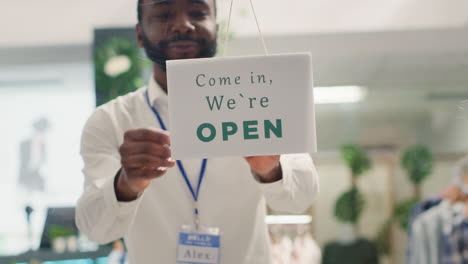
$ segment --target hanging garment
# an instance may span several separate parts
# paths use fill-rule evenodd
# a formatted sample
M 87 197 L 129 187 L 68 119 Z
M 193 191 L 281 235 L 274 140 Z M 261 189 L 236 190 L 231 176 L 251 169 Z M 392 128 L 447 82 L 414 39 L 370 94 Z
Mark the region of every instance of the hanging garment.
M 441 203 L 442 199 L 443 198 L 438 197 L 434 197 L 423 201 L 418 203 L 412 207 L 410 215 L 409 224 L 410 226 L 418 216 L 424 213 L 434 207 L 439 205 Z
M 454 226 L 450 235 L 443 235 L 442 240 L 442 246 L 443 250 L 442 255 L 442 264 L 468 264 L 468 219 L 458 225 Z
M 284 236 L 279 239 L 272 241 L 271 247 L 272 257 L 272 264 L 291 264 L 291 259 L 293 247 L 293 243 L 291 239 L 287 236 Z
M 416 219 L 422 214 L 426 212 L 432 208 L 438 206 L 441 202 L 443 200 L 439 197 L 433 197 L 435 198 L 428 199 L 418 203 L 414 205 L 411 211 L 408 223 L 408 241 L 412 241 L 412 234 L 413 224 Z M 413 252 L 412 243 L 408 243 L 407 250 L 407 256 L 406 254 L 407 263 L 412 263 L 411 260 Z
M 450 207 L 450 211 L 443 215 L 443 219 L 444 223 L 441 239 L 441 252 L 442 264 L 468 264 L 468 219 L 465 218 L 464 213 L 464 204 L 458 203 Z
M 413 223 L 411 232 L 412 232 L 410 243 L 413 251 L 407 264 L 441 264 L 441 246 L 440 239 L 442 235 L 443 223 L 443 215 L 445 214 L 450 210 L 450 206 L 448 202 L 444 201 L 439 205 L 420 215 Z
M 418 217 L 413 224 L 410 243 L 413 251 L 407 264 L 468 264 L 468 261 L 464 262 L 465 251 L 468 251 L 465 241 L 468 241 L 466 231 L 466 227 L 463 212 L 463 206 L 457 205 L 452 205 L 447 201 L 443 201 L 437 206 L 429 210 Z
M 294 241 L 294 247 L 292 255 L 293 260 L 291 264 L 321 264 L 321 252 L 320 248 L 310 234 L 304 234 L 306 235 L 301 235 L 297 237 Z

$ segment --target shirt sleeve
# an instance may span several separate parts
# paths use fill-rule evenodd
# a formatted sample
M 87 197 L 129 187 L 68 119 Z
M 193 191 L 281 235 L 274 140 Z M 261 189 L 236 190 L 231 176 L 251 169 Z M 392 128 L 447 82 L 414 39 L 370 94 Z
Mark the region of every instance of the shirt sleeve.
M 121 166 L 120 163 L 120 156 L 118 152 L 119 142 L 111 119 L 107 113 L 102 109 L 98 109 L 90 118 L 87 122 L 83 131 L 81 142 L 81 153 L 84 163 L 83 171 L 85 178 L 84 190 L 77 204 L 76 213 L 76 223 L 79 230 L 89 238 L 100 243 L 104 244 L 118 239 L 124 237 L 132 222 L 141 199 L 141 195 L 137 200 L 130 202 L 119 202 L 116 197 L 114 186 L 114 179 Z
M 280 159 L 282 170 L 282 180 L 272 183 L 259 183 L 267 203 L 273 210 L 282 212 L 295 213 L 302 213 L 309 208 L 319 192 L 319 183 L 318 174 L 311 158 L 309 154 L 290 154 L 288 155 L 282 155 Z

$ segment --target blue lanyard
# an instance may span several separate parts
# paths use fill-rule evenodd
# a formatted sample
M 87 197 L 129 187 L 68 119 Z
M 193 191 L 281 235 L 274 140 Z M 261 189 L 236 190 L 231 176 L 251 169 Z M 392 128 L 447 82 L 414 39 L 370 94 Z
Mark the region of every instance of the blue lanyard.
M 198 181 L 197 188 L 198 189 L 194 190 L 188 178 L 187 174 L 183 165 L 181 161 L 179 160 L 176 161 L 178 167 L 186 183 L 186 184 L 190 191 L 195 202 L 198 202 L 198 199 L 201 185 L 205 174 L 207 162 L 207 159 L 203 159 L 200 171 Z M 154 108 L 150 102 L 148 89 L 147 88 L 145 94 L 147 103 L 150 108 L 153 112 L 157 119 L 159 123 L 161 128 L 165 131 L 167 131 L 167 128 L 164 123 L 158 111 Z M 196 205 L 195 210 L 195 214 L 198 215 L 198 208 Z

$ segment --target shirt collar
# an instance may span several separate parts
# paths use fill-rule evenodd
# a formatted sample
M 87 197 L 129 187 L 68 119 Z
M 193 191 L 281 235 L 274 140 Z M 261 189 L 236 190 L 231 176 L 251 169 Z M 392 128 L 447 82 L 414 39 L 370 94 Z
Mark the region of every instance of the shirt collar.
M 153 106 L 159 105 L 161 106 L 163 105 L 167 107 L 168 101 L 168 96 L 160 86 L 155 80 L 153 75 L 151 75 L 148 85 L 148 90 L 150 102 L 151 102 Z

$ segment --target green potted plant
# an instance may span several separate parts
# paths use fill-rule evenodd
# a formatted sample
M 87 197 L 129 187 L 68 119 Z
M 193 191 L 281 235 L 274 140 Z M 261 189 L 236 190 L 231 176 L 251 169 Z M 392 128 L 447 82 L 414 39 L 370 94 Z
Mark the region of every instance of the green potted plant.
M 421 197 L 421 186 L 424 180 L 432 173 L 433 165 L 433 158 L 432 154 L 426 146 L 418 145 L 409 148 L 404 152 L 401 160 L 401 164 L 403 168 L 407 173 L 408 178 L 413 185 L 414 191 L 414 198 L 420 201 Z
M 73 236 L 73 230 L 70 229 L 63 226 L 57 225 L 51 225 L 48 230 L 48 235 L 52 245 L 52 250 L 53 248 L 54 252 L 61 253 L 65 252 L 68 238 Z
M 133 91 L 143 86 L 144 82 L 141 76 L 145 63 L 140 57 L 140 51 L 137 45 L 133 41 L 120 37 L 114 37 L 98 46 L 94 54 L 95 75 L 96 95 L 96 105 L 98 106 L 107 102 L 119 96 Z
M 340 222 L 353 224 L 355 228 L 361 214 L 365 206 L 365 201 L 363 196 L 360 192 L 357 185 L 357 179 L 363 174 L 371 168 L 371 161 L 365 151 L 359 146 L 352 144 L 348 144 L 341 147 L 341 153 L 342 157 L 350 171 L 351 177 L 351 185 L 350 189 L 341 195 L 337 200 L 335 204 L 335 216 Z
M 406 230 L 408 227 L 408 220 L 410 212 L 413 206 L 421 200 L 422 196 L 421 188 L 422 184 L 432 172 L 433 166 L 433 156 L 430 150 L 426 146 L 420 145 L 417 145 L 410 147 L 404 151 L 401 160 L 401 166 L 406 172 L 408 179 L 413 184 L 413 197 L 410 198 L 401 202 L 395 207 L 394 218 L 399 224 L 402 229 Z

